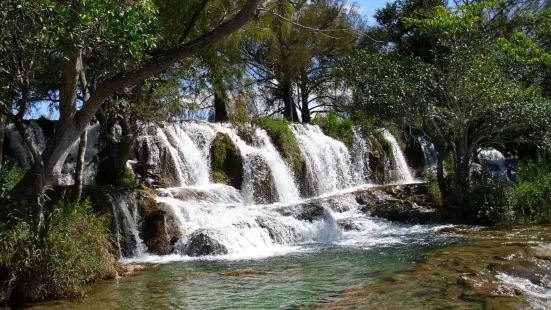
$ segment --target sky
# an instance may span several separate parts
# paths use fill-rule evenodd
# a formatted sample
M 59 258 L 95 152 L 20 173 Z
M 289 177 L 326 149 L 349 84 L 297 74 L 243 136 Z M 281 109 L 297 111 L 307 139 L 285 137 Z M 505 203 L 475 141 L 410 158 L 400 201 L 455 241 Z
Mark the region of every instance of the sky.
M 385 6 L 388 1 L 389 0 L 348 0 L 349 4 L 356 3 L 360 5 L 361 9 L 361 14 L 366 16 L 368 17 L 368 21 L 371 25 L 375 23 L 373 16 L 374 15 L 376 10 Z

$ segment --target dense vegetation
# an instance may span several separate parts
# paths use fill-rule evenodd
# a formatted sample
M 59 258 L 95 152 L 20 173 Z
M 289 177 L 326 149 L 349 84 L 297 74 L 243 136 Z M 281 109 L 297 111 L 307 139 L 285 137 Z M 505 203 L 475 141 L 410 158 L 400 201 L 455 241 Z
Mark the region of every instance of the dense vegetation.
M 539 0 L 489 1 L 453 1 L 453 6 L 442 0 L 394 0 L 375 14 L 377 25 L 368 26 L 358 7 L 341 0 L 294 1 L 280 0 L 201 1 L 145 0 L 34 1 L 8 0 L 0 2 L 0 166 L 0 278 L 2 298 L 35 300 L 79 295 L 83 284 L 108 274 L 110 242 L 106 236 L 105 218 L 94 215 L 82 197 L 82 175 L 86 145 L 86 129 L 91 121 L 98 121 L 105 144 L 98 158 L 100 186 L 135 187 L 137 180 L 126 164 L 133 156 L 138 129 L 142 123 L 199 118 L 233 122 L 241 129 L 251 122 L 266 130 L 300 182 L 306 167 L 289 122 L 313 123 L 351 149 L 355 129 L 371 139 L 375 159 L 390 148 L 379 137 L 382 128 L 393 129 L 396 137 L 423 133 L 433 142 L 439 156 L 434 173 L 427 174 L 431 196 L 441 207 L 443 216 L 455 221 L 486 223 L 530 223 L 551 221 L 551 167 L 546 161 L 551 143 L 551 3 Z M 213 143 L 211 160 L 215 181 L 241 187 L 240 173 L 243 159 L 229 137 L 220 134 Z M 516 179 L 505 181 L 484 172 L 473 178 L 472 167 L 480 150 L 491 146 L 515 155 L 520 162 Z M 49 192 L 72 144 L 80 141 L 73 193 L 64 198 L 68 202 L 48 201 Z M 31 169 L 25 170 L 2 156 L 6 123 L 15 126 L 32 157 Z M 43 118 L 40 122 L 52 130 L 43 153 L 33 141 L 23 120 L 49 109 L 60 115 L 56 123 Z M 375 181 L 385 180 L 381 164 L 373 168 Z M 238 171 L 229 175 L 222 171 L 230 169 Z

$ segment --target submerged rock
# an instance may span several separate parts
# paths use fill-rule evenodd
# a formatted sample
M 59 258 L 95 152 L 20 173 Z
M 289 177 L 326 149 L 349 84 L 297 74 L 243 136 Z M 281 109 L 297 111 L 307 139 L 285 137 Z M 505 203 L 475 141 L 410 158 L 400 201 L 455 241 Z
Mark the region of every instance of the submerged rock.
M 192 257 L 212 255 L 223 255 L 228 253 L 227 248 L 219 242 L 208 235 L 206 230 L 198 230 L 192 234 L 187 244 L 183 247 L 182 251 L 184 255 L 192 256 Z

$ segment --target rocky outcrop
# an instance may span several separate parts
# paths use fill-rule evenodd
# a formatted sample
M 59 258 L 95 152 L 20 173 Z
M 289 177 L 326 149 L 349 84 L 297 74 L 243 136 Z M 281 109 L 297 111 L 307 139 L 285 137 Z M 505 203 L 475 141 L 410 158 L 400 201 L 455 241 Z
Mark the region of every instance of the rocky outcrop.
M 251 188 L 245 188 L 245 190 L 250 192 L 255 203 L 260 204 L 269 204 L 277 201 L 277 193 L 274 182 L 274 178 L 268 165 L 264 159 L 258 154 L 250 154 L 248 160 L 249 169 L 245 173 L 245 178 L 249 178 L 253 180 L 250 184 Z
M 174 247 L 181 235 L 176 216 L 170 207 L 163 203 L 151 203 L 145 211 L 142 223 L 142 235 L 143 241 L 149 252 L 159 255 L 166 255 L 174 252 Z
M 219 242 L 208 235 L 208 231 L 204 230 L 199 230 L 194 232 L 185 246 L 181 249 L 182 254 L 194 257 L 200 256 L 215 255 L 223 255 L 228 253 L 227 248 Z
M 359 191 L 353 193 L 356 198 L 357 203 L 361 205 L 361 210 L 369 215 L 384 218 L 391 221 L 410 223 L 426 223 L 436 220 L 436 209 L 431 201 L 425 184 L 409 184 L 403 185 L 381 186 Z
M 213 179 L 216 183 L 220 183 L 233 186 L 238 189 L 241 189 L 243 178 L 243 159 L 239 150 L 228 135 L 218 132 L 212 144 L 210 152 L 211 163 L 211 167 L 213 175 Z

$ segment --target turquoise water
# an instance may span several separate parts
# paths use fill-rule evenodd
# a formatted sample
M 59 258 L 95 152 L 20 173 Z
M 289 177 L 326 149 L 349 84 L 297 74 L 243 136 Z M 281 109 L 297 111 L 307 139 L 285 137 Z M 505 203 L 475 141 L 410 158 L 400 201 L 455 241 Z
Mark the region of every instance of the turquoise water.
M 158 265 L 149 265 L 148 269 L 133 276 L 102 282 L 93 286 L 84 300 L 76 303 L 67 302 L 39 305 L 34 308 L 97 309 L 107 308 L 114 309 L 286 309 L 303 308 L 336 300 L 345 289 L 364 286 L 387 279 L 400 272 L 412 267 L 425 251 L 451 241 L 451 239 L 436 242 L 365 249 L 341 246 L 308 246 L 303 252 L 261 260 L 243 261 L 198 261 L 180 262 Z M 254 273 L 239 275 L 223 275 L 228 272 L 247 269 Z

